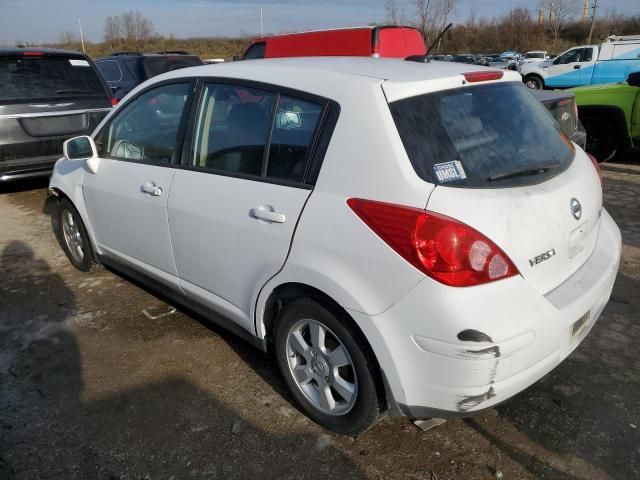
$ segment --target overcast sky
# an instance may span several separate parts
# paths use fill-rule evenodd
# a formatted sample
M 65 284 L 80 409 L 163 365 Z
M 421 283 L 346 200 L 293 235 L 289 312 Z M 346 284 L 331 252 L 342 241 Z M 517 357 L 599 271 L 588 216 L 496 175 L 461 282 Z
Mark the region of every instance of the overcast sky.
M 101 41 L 105 17 L 133 9 L 138 10 L 153 21 L 158 34 L 180 37 L 201 36 L 225 36 L 254 35 L 260 32 L 259 11 L 263 7 L 265 33 L 363 25 L 373 22 L 385 22 L 384 0 L 108 0 L 0 0 L 0 44 L 13 45 L 16 41 L 39 42 L 56 41 L 62 31 L 77 32 L 80 17 L 86 38 L 92 41 Z M 502 14 L 515 6 L 527 6 L 534 13 L 539 0 L 458 0 L 452 21 L 464 21 L 473 9 L 479 17 L 489 17 Z M 614 7 L 619 13 L 640 14 L 640 0 L 599 0 L 601 14 Z M 412 13 L 414 0 L 398 0 L 408 15 Z M 575 0 L 581 5 L 583 0 Z

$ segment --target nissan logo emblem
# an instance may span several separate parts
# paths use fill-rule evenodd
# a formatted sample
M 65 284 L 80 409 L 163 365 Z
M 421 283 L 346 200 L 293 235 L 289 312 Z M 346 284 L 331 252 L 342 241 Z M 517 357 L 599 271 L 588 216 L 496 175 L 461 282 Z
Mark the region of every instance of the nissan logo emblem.
M 582 213 L 582 207 L 580 203 L 576 198 L 572 198 L 570 202 L 570 209 L 573 216 L 576 220 L 580 220 Z

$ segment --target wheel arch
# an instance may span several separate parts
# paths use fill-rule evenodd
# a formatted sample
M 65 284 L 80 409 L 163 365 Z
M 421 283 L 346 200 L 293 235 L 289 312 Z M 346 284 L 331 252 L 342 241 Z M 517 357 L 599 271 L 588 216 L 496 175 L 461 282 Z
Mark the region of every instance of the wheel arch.
M 530 78 L 535 78 L 539 80 L 542 86 L 542 90 L 546 87 L 544 79 L 540 74 L 536 73 L 527 73 L 523 78 L 523 83 L 526 83 L 527 79 Z
M 615 126 L 616 131 L 622 147 L 625 148 L 631 146 L 631 140 L 629 134 L 625 115 L 622 109 L 616 106 L 602 105 L 578 105 L 578 115 L 581 120 L 586 117 L 591 116 L 599 116 L 611 120 Z
M 256 318 L 258 337 L 263 331 L 267 346 L 272 343 L 274 328 L 279 315 L 286 304 L 295 299 L 303 297 L 308 297 L 316 301 L 332 312 L 339 320 L 348 324 L 355 330 L 359 337 L 359 343 L 375 361 L 374 370 L 376 389 L 380 398 L 385 402 L 384 409 L 395 404 L 386 379 L 383 369 L 379 363 L 376 353 L 361 327 L 345 308 L 340 305 L 334 298 L 316 287 L 301 282 L 285 282 L 272 289 L 264 303 L 261 318 Z
M 82 166 L 83 162 L 65 160 L 61 159 L 56 164 L 50 181 L 49 190 L 50 194 L 56 197 L 58 202 L 63 198 L 68 200 L 78 213 L 83 223 L 92 247 L 95 262 L 100 252 L 96 243 L 95 238 L 85 205 L 82 187 L 83 183 L 84 169 Z M 55 221 L 55 217 L 53 217 L 51 222 Z

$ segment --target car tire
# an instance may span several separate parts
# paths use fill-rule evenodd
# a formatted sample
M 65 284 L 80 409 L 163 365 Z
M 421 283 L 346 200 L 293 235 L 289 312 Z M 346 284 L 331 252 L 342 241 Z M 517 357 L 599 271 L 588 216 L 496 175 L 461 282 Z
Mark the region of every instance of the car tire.
M 381 392 L 377 363 L 362 333 L 350 324 L 350 319 L 341 318 L 333 310 L 311 298 L 303 297 L 292 301 L 285 305 L 275 325 L 274 340 L 277 363 L 289 391 L 303 412 L 310 418 L 328 430 L 341 434 L 353 435 L 365 431 L 376 422 L 384 408 L 384 401 Z
M 531 75 L 524 78 L 524 85 L 531 89 L 536 89 L 540 90 L 544 88 L 544 84 L 541 78 L 535 75 Z
M 597 115 L 587 115 L 580 118 L 587 135 L 585 150 L 596 158 L 601 163 L 608 161 L 614 158 L 620 149 L 620 142 L 618 132 L 617 133 L 615 122 L 605 116 Z
M 85 272 L 94 271 L 100 269 L 101 265 L 96 262 L 94 258 L 94 253 L 84 225 L 77 211 L 70 201 L 63 197 L 58 204 L 55 226 L 55 233 L 62 248 L 72 265 L 81 271 Z

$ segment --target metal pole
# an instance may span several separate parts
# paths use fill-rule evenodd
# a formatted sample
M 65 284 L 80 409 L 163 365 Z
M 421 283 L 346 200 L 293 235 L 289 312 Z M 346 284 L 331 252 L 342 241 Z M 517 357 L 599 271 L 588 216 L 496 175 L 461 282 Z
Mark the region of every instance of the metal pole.
M 593 13 L 591 18 L 591 22 L 589 34 L 587 42 L 587 44 L 591 44 L 592 36 L 594 27 L 596 12 L 597 7 L 598 3 L 598 0 L 594 0 L 594 3 L 592 7 L 593 9 Z
M 261 37 L 264 37 L 264 32 L 263 15 L 263 9 L 261 6 L 260 11 L 260 25 Z
M 83 53 L 85 53 L 85 47 L 84 43 L 83 32 L 80 19 L 78 19 L 79 29 L 82 48 Z

